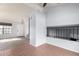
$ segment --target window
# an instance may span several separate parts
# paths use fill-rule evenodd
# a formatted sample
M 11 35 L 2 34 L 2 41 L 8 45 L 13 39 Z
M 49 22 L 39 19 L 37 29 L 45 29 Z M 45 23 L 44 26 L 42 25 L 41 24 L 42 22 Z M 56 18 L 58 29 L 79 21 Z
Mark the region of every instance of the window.
M 4 33 L 3 32 L 3 27 L 4 26 L 0 25 L 0 34 Z
M 0 34 L 11 34 L 12 32 L 12 24 L 2 23 L 0 23 Z
M 11 32 L 11 28 L 13 27 L 9 26 L 4 26 L 3 29 L 4 27 L 3 31 L 4 29 L 4 34 L 10 34 Z
M 47 27 L 47 36 L 51 37 L 60 38 L 71 40 L 75 41 L 79 41 L 79 25 L 73 25 L 75 26 L 70 25 L 72 26 L 65 26 L 53 27 Z M 51 34 L 51 35 L 50 36 L 50 34 Z

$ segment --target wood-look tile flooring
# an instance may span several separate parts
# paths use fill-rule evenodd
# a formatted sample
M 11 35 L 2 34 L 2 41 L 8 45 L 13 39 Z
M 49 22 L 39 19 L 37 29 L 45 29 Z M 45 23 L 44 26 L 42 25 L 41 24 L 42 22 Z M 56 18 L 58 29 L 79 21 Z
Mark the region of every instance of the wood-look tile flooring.
M 77 53 L 67 50 L 51 45 L 47 44 L 44 44 L 38 47 L 37 48 L 31 45 L 26 41 L 28 40 L 23 40 L 25 41 L 22 41 L 23 44 L 18 45 L 17 47 L 5 49 L 4 50 L 0 50 L 0 55 L 3 56 L 79 56 L 79 53 Z M 20 42 L 20 43 L 21 43 L 21 42 Z

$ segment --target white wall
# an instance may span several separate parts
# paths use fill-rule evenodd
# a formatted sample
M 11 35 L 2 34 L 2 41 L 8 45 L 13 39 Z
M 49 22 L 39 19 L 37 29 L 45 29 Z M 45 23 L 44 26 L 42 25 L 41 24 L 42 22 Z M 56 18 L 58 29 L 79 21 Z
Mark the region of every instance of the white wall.
M 15 35 L 20 36 L 24 36 L 23 30 L 24 28 L 23 29 L 23 24 L 13 24 L 16 25 L 14 29 L 14 31 Z M 16 28 L 16 33 L 15 31 Z
M 62 5 L 54 6 L 50 6 L 45 9 L 46 14 L 45 12 L 46 16 L 46 24 L 49 28 L 51 25 L 51 27 L 55 26 L 59 26 L 70 25 L 79 24 L 79 4 L 60 4 Z M 56 38 L 48 37 L 47 38 L 47 43 L 58 46 L 63 48 L 77 52 L 79 52 L 79 42 L 70 41 Z
M 33 46 L 38 46 L 45 43 L 46 41 L 46 30 L 45 17 L 44 13 L 39 11 L 35 11 L 30 20 L 30 44 L 35 45 Z
M 33 13 L 30 19 L 30 30 L 29 28 L 30 32 L 30 44 L 34 46 L 36 45 L 36 21 L 35 14 Z
M 47 27 L 48 26 L 59 26 L 68 25 L 75 24 L 79 24 L 79 4 L 61 4 L 57 6 L 50 6 L 45 9 L 46 11 Z
M 46 22 L 45 24 L 46 21 L 44 12 L 38 12 L 40 11 L 36 12 L 36 45 L 38 46 L 42 44 L 46 43 Z
M 30 31 L 29 26 L 29 19 L 28 16 L 25 20 L 24 18 L 24 27 L 23 25 L 24 29 L 24 31 L 23 29 L 24 33 L 25 38 L 27 38 L 29 34 L 29 29 Z

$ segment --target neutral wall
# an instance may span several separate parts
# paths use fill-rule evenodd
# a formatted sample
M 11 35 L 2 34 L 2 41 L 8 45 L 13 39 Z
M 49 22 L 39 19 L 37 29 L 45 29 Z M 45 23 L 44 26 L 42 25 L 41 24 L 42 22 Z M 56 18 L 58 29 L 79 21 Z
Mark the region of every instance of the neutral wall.
M 32 16 L 30 20 L 30 44 L 32 44 L 34 46 L 38 46 L 45 43 L 46 41 L 46 30 L 45 17 L 44 13 L 39 11 L 35 11 Z
M 36 14 L 36 45 L 38 46 L 42 44 L 46 43 L 46 22 L 45 24 L 46 21 L 44 12 L 41 12 L 37 11 Z
M 54 6 L 50 6 L 45 9 L 46 13 L 45 12 L 46 16 L 46 24 L 48 27 L 59 26 L 70 25 L 79 24 L 79 15 L 78 17 L 79 13 L 79 4 L 60 4 L 62 5 Z M 78 49 L 79 45 L 79 42 L 70 41 L 56 38 L 48 37 L 47 38 L 47 43 L 58 46 L 59 47 L 60 47 L 70 50 L 77 52 L 79 52 L 79 47 Z
M 36 20 L 34 12 L 30 18 L 30 29 L 29 27 L 30 33 L 30 44 L 34 46 L 36 45 Z
M 24 24 L 23 28 L 25 28 L 23 30 L 25 38 L 27 38 L 29 34 L 29 29 L 30 31 L 29 26 L 29 18 L 25 18 L 27 19 L 24 19 Z
M 46 11 L 47 27 L 48 26 L 61 26 L 75 24 L 79 24 L 79 4 L 74 4 L 76 3 L 72 4 L 61 4 L 57 6 L 50 6 L 45 9 Z

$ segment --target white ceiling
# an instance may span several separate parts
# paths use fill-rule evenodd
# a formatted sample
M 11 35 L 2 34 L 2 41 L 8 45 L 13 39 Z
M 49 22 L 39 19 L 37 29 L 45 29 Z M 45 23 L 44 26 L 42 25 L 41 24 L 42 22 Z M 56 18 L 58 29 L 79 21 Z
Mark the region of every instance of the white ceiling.
M 22 19 L 26 17 L 29 17 L 31 13 L 35 10 L 42 10 L 42 9 L 38 4 L 30 3 L 0 3 L 0 20 L 5 19 L 10 19 L 11 21 L 14 20 L 18 19 L 18 20 Z

